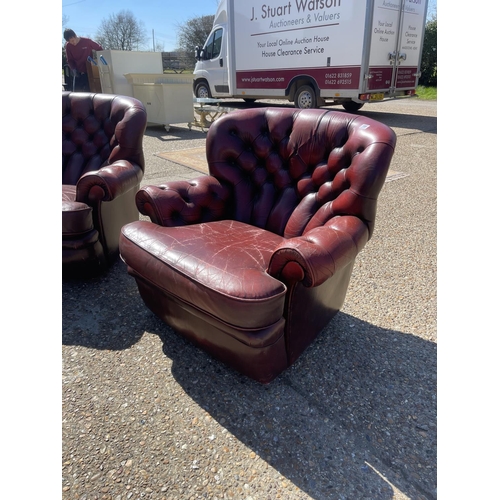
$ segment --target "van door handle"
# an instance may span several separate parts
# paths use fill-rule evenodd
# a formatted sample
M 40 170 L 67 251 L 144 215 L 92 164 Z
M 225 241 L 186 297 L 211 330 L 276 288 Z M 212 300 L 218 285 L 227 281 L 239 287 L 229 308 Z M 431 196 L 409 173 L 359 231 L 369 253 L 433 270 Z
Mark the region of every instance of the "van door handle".
M 221 59 L 223 58 L 219 59 L 219 63 L 220 67 L 223 67 L 223 59 Z

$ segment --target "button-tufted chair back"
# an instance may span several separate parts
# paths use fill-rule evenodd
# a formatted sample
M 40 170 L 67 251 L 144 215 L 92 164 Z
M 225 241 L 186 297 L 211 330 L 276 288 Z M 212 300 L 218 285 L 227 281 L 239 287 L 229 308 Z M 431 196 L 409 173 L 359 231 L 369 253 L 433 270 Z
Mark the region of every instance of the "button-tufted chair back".
M 387 145 L 395 146 L 395 137 L 388 128 L 386 136 L 380 137 L 381 131 L 377 129 L 377 142 L 373 140 L 374 125 L 366 124 L 366 118 L 322 109 L 299 110 L 290 108 L 256 108 L 237 113 L 231 113 L 212 125 L 207 134 L 207 156 L 210 172 L 231 194 L 226 203 L 234 213 L 226 216 L 273 232 L 286 238 L 299 236 L 318 226 L 322 226 L 338 215 L 354 215 L 365 221 L 371 237 L 374 224 L 377 196 L 384 182 L 392 151 Z M 380 172 L 381 150 L 387 157 L 385 172 Z M 364 126 L 355 126 L 358 118 L 363 120 Z
M 125 99 L 121 96 L 109 94 L 96 94 L 63 92 L 62 101 L 62 183 L 66 185 L 76 185 L 78 181 L 85 173 L 98 170 L 119 160 L 125 160 L 136 163 L 143 172 L 145 164 L 142 145 L 143 133 L 138 133 L 138 129 L 142 131 L 143 109 L 141 105 L 136 108 L 130 106 L 130 98 Z

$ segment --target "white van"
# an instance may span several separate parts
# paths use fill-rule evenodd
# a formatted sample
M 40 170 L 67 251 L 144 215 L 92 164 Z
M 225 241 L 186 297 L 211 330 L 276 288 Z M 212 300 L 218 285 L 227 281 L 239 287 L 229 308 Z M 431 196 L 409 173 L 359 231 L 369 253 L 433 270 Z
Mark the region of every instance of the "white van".
M 353 111 L 362 107 L 364 103 L 413 96 L 418 83 L 427 10 L 427 0 L 270 0 L 265 2 L 253 0 L 221 0 L 214 21 L 213 28 L 202 49 L 197 47 L 193 86 L 194 95 L 199 98 L 242 98 L 248 101 L 260 99 L 287 99 L 300 108 L 312 108 L 328 104 L 341 104 L 346 110 Z

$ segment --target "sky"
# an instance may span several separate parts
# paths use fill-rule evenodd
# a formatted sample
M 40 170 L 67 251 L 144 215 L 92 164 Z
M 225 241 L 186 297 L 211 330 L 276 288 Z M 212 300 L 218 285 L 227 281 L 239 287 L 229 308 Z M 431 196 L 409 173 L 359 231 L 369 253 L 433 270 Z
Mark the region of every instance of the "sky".
M 177 42 L 178 26 L 183 24 L 191 18 L 206 15 L 215 15 L 219 0 L 100 0 L 62 0 L 62 17 L 66 20 L 61 30 L 61 40 L 63 44 L 62 33 L 65 28 L 71 28 L 77 35 L 95 39 L 98 28 L 102 21 L 123 10 L 130 10 L 138 22 L 143 22 L 148 38 L 148 46 L 141 50 L 151 50 L 153 46 L 153 31 L 156 45 L 161 44 L 162 50 L 168 52 L 173 51 L 178 47 Z
M 66 22 L 62 27 L 61 34 L 61 41 L 63 28 L 72 28 L 77 35 L 95 39 L 98 28 L 102 21 L 123 10 L 130 10 L 138 22 L 143 22 L 148 38 L 148 47 L 143 47 L 142 50 L 151 50 L 153 46 L 153 32 L 155 44 L 167 52 L 174 51 L 178 47 L 177 40 L 178 26 L 183 24 L 191 18 L 206 15 L 214 15 L 218 4 L 218 0 L 93 0 L 62 0 L 62 15 Z M 435 12 L 437 0 L 429 0 L 428 13 Z

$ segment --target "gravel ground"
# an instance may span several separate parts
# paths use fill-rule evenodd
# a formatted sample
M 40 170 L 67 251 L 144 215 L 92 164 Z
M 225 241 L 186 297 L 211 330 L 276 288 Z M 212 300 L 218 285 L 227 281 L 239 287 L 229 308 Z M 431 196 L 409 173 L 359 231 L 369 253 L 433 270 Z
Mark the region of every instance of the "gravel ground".
M 407 175 L 386 183 L 381 193 L 374 236 L 357 258 L 344 308 L 291 368 L 265 387 L 234 372 L 180 338 L 145 307 L 121 260 L 116 262 L 107 274 L 98 278 L 63 280 L 62 288 L 62 498 L 79 500 L 178 499 L 318 499 L 435 499 L 436 495 L 436 250 L 437 102 L 409 100 L 366 105 L 359 112 L 392 126 L 399 138 L 391 169 Z M 143 184 L 156 184 L 171 179 L 187 179 L 199 176 L 199 172 L 159 158 L 155 153 L 204 145 L 205 133 L 182 125 L 167 132 L 161 127 L 148 127 L 145 138 L 146 172 Z M 227 105 L 244 106 L 237 101 Z

